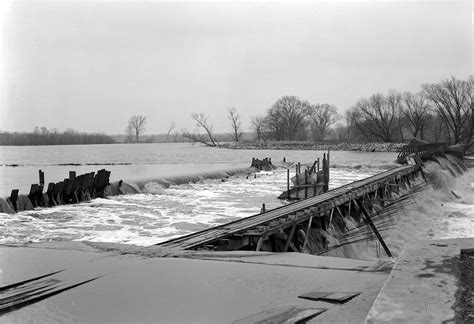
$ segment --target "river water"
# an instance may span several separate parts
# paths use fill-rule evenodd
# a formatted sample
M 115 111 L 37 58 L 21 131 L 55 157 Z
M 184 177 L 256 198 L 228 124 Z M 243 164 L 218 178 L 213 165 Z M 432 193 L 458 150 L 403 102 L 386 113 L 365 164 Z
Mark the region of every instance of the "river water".
M 59 181 L 68 176 L 68 171 L 73 170 L 80 174 L 105 168 L 111 171 L 111 182 L 121 180 L 131 184 L 140 183 L 141 192 L 93 200 L 87 203 L 26 211 L 15 214 L 0 214 L 0 244 L 25 244 L 31 242 L 81 240 L 134 244 L 144 246 L 158 243 L 168 239 L 258 213 L 263 202 L 267 209 L 277 207 L 284 203 L 276 198 L 286 187 L 286 166 L 294 173 L 294 167 L 291 163 L 281 164 L 282 160 L 310 165 L 325 152 L 320 151 L 276 150 L 235 150 L 211 148 L 180 143 L 176 144 L 134 144 L 67 146 L 0 147 L 0 196 L 7 197 L 12 189 L 20 189 L 20 193 L 28 194 L 30 184 L 38 182 L 38 169 L 44 170 L 46 183 Z M 424 238 L 442 238 L 474 236 L 474 173 L 472 169 L 459 177 L 453 177 L 446 167 L 434 166 L 432 172 L 436 173 L 442 184 L 427 190 L 416 205 L 400 212 L 399 226 L 390 233 L 395 250 L 400 250 L 406 240 Z M 373 175 L 396 166 L 394 162 L 397 153 L 380 153 L 331 151 L 330 189 Z M 275 171 L 258 173 L 240 172 L 230 176 L 224 170 L 248 168 L 253 157 L 260 158 L 270 157 L 275 165 L 281 165 Z M 160 181 L 164 177 L 171 179 L 180 177 L 181 181 L 165 185 Z M 210 171 L 213 175 L 213 180 L 207 177 Z

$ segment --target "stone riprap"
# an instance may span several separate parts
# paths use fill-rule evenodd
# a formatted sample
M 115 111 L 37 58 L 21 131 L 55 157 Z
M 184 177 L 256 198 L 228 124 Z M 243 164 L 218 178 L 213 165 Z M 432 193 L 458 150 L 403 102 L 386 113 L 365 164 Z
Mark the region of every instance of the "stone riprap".
M 221 147 L 231 149 L 241 149 L 264 150 L 320 150 L 343 151 L 358 151 L 381 152 L 399 152 L 404 144 L 402 143 L 349 143 L 345 142 L 339 143 L 331 143 L 295 142 L 261 142 L 257 143 L 233 142 L 221 145 Z

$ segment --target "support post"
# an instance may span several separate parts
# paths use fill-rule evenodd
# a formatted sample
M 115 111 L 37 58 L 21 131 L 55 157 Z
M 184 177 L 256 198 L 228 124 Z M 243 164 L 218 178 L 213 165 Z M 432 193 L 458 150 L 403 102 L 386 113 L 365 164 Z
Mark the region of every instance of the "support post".
M 326 153 L 323 154 L 322 166 L 323 176 L 324 188 L 323 192 L 327 192 L 327 178 L 326 165 L 327 167 Z
M 317 160 L 315 160 L 312 166 L 309 170 L 309 174 L 312 174 L 314 171 L 315 173 L 315 171 Z
M 39 173 L 39 184 L 44 186 L 45 181 L 44 178 L 44 173 L 40 168 Z
M 283 250 L 283 252 L 287 252 L 288 249 L 292 240 L 296 227 L 296 222 L 295 222 L 292 227 L 289 234 Z
M 287 172 L 287 198 L 290 199 L 290 170 L 288 167 Z
M 17 203 L 18 197 L 19 189 L 13 189 L 11 192 L 10 198 L 10 202 L 12 203 L 14 211 L 16 212 L 18 211 L 18 207 Z
M 304 250 L 307 244 L 308 239 L 310 230 L 313 217 L 314 216 L 311 216 L 308 222 L 307 231 L 306 229 L 305 237 L 302 249 L 301 250 L 304 254 Z
M 384 249 L 386 253 L 389 257 L 393 257 L 389 249 L 385 243 L 382 237 L 373 223 L 361 200 L 354 200 L 355 203 L 359 208 L 366 221 L 372 229 Z
M 327 179 L 326 187 L 326 191 L 329 191 L 330 172 L 330 152 L 328 149 L 327 158 L 327 176 L 326 181 Z
M 265 203 L 262 203 L 261 212 L 261 213 L 265 213 Z
M 306 168 L 305 171 L 305 189 L 304 187 L 305 193 L 305 199 L 306 199 L 308 195 L 307 191 L 308 187 L 307 188 L 308 182 L 308 172 Z
M 263 241 L 263 235 L 261 236 L 260 237 L 257 244 L 256 251 L 258 252 L 261 248 Z
M 298 201 L 299 197 L 299 178 L 298 167 L 299 163 L 297 166 L 296 179 L 296 198 Z

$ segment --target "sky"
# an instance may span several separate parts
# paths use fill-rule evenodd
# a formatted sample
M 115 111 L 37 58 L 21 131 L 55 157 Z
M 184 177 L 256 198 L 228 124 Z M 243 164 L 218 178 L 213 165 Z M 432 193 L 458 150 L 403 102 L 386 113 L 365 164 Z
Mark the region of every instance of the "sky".
M 227 108 L 235 107 L 242 118 L 244 131 L 249 131 L 251 117 L 263 114 L 279 97 L 292 94 L 310 102 L 335 104 L 341 114 L 359 99 L 391 89 L 418 92 L 423 83 L 437 82 L 451 76 L 466 78 L 473 73 L 473 7 L 471 1 L 384 1 L 230 2 L 90 1 L 12 1 L 2 7 L 1 54 L 1 92 L 0 131 L 32 131 L 35 126 L 112 134 L 124 134 L 130 115 L 144 115 L 147 119 L 147 134 L 166 133 L 173 121 L 177 130 L 196 128 L 191 116 L 193 112 L 207 114 L 215 132 L 230 132 L 231 128 Z

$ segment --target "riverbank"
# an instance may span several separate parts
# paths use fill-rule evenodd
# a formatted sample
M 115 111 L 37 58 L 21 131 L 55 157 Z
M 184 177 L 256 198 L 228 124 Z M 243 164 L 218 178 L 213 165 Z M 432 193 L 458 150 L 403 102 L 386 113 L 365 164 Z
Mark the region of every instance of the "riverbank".
M 353 151 L 376 152 L 399 152 L 404 144 L 402 143 L 376 143 L 372 142 L 366 143 L 355 143 L 341 142 L 337 143 L 325 142 L 316 143 L 310 142 L 254 142 L 250 143 L 242 142 L 232 142 L 230 143 L 225 143 L 220 146 L 223 148 L 231 149 L 254 150 L 319 150 L 326 151 L 324 150 L 339 151 Z

